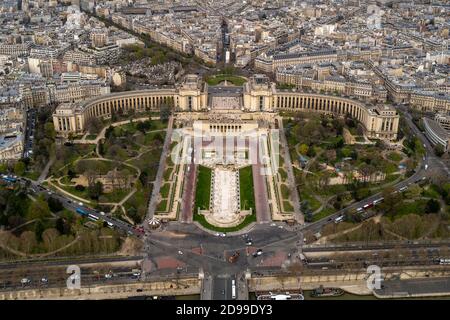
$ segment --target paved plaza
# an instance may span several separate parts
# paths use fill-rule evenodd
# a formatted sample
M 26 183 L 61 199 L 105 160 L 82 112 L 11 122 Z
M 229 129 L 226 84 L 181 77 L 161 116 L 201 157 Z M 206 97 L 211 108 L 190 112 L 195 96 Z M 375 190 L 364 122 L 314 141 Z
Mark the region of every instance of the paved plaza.
M 230 169 L 226 169 L 221 167 L 214 168 L 214 175 L 212 183 L 213 206 L 212 215 L 213 219 L 222 224 L 229 224 L 239 220 L 239 184 L 238 171 Z
M 231 97 L 213 96 L 211 100 L 212 104 L 211 102 L 212 109 L 231 110 L 238 110 L 241 108 L 240 99 L 239 97 Z

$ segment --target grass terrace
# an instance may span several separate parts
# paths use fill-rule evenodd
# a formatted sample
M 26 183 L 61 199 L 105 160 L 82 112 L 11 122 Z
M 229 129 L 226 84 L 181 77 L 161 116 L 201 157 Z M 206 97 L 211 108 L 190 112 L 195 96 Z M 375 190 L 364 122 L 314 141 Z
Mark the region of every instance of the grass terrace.
M 203 166 L 199 166 L 198 171 L 198 175 L 196 191 L 195 198 L 195 212 L 199 208 L 202 210 L 208 210 L 210 205 L 211 180 L 211 169 Z
M 252 168 L 250 165 L 239 170 L 240 180 L 240 194 L 241 206 L 241 210 L 249 210 L 251 207 L 254 213 L 255 211 L 255 201 L 253 181 Z
M 207 85 L 215 86 L 222 82 L 227 81 L 232 83 L 233 85 L 237 86 L 241 86 L 248 81 L 244 78 L 239 76 L 229 75 L 217 75 L 213 76 L 207 77 L 205 81 L 209 84 Z

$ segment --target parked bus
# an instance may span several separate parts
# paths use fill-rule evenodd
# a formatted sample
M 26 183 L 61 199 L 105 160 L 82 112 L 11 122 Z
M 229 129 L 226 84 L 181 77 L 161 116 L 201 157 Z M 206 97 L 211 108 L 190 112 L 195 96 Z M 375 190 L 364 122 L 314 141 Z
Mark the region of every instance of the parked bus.
M 76 211 L 77 213 L 83 216 L 86 216 L 87 214 L 87 212 L 80 208 L 77 208 Z
M 344 216 L 342 215 L 339 216 L 333 221 L 337 224 L 343 221 L 344 220 Z
M 236 299 L 236 282 L 233 278 L 232 283 L 232 299 Z
M 91 220 L 97 221 L 100 219 L 96 216 L 91 214 L 88 214 L 88 218 L 92 219 Z

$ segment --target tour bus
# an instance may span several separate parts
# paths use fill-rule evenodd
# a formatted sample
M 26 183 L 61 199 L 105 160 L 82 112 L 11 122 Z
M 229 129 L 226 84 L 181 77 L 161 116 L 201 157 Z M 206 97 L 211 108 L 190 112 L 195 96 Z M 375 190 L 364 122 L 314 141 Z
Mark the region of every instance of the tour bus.
M 91 214 L 88 214 L 88 217 L 92 220 L 96 221 L 100 219 L 96 216 Z
M 77 213 L 83 216 L 87 215 L 86 214 L 86 213 L 83 209 L 79 208 L 77 208 L 76 211 Z
M 236 299 L 236 283 L 234 279 L 232 281 L 232 299 Z

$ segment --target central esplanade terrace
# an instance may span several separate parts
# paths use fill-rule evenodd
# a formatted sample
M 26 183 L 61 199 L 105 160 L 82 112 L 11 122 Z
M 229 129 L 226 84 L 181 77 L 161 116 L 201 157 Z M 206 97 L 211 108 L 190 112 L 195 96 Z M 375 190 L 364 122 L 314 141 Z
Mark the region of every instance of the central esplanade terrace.
M 277 90 L 274 84 L 264 75 L 255 75 L 241 87 L 223 87 L 223 94 L 220 93 L 222 87 L 214 87 L 214 90 L 208 90 L 208 85 L 195 75 L 187 75 L 181 83 L 172 88 L 161 88 L 137 91 L 130 91 L 99 96 L 92 99 L 77 103 L 65 103 L 58 106 L 53 115 L 53 121 L 58 135 L 66 137 L 69 133 L 80 134 L 85 131 L 85 125 L 91 117 L 110 118 L 113 112 L 117 112 L 121 109 L 124 114 L 133 109 L 135 112 L 156 111 L 163 105 L 167 105 L 177 112 L 236 112 L 236 117 L 239 117 L 238 113 L 294 111 L 312 111 L 331 114 L 345 115 L 349 114 L 362 124 L 368 137 L 386 140 L 395 140 L 397 136 L 399 116 L 395 110 L 385 105 L 379 106 L 368 105 L 362 102 L 345 97 L 310 93 L 287 90 Z M 223 104 L 211 106 L 208 96 L 215 95 L 223 97 L 225 92 L 232 92 L 235 88 L 233 96 L 241 95 L 238 100 L 241 105 L 233 110 L 225 107 L 221 110 Z

